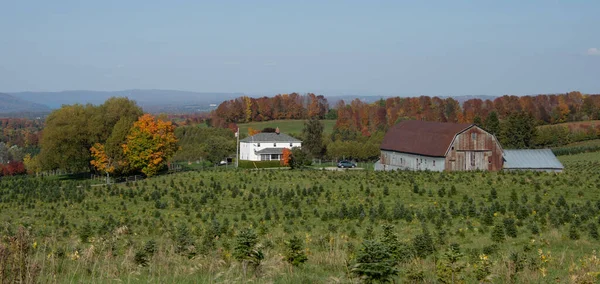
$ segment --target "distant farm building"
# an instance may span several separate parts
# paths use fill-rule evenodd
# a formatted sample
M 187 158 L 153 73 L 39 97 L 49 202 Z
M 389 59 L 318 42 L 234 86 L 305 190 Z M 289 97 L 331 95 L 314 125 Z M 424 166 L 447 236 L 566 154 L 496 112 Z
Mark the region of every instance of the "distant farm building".
M 283 133 L 280 133 L 278 127 L 275 133 L 260 133 L 240 140 L 240 160 L 261 161 L 281 160 L 283 151 L 283 149 L 290 149 L 294 147 L 302 147 L 302 141 Z
M 529 170 L 534 171 L 557 172 L 562 172 L 565 168 L 552 152 L 550 149 L 525 149 L 523 150 L 504 150 L 504 156 L 505 160 L 504 167 L 505 170 Z
M 414 120 L 401 122 L 392 127 L 386 134 L 381 146 L 381 158 L 376 165 L 376 170 L 394 170 L 399 169 L 441 171 L 459 171 L 478 170 L 497 171 L 503 168 L 503 150 L 496 138 L 491 134 L 472 124 L 463 124 L 432 122 Z
M 503 150 L 496 137 L 473 124 L 461 124 L 419 121 L 415 120 L 401 122 L 392 127 L 386 134 L 381 145 L 381 154 L 380 159 L 375 165 L 375 170 L 419 170 L 442 171 L 468 171 L 473 170 L 498 171 L 503 169 L 510 170 L 525 170 L 559 172 L 563 171 L 563 167 L 550 149 L 528 150 Z

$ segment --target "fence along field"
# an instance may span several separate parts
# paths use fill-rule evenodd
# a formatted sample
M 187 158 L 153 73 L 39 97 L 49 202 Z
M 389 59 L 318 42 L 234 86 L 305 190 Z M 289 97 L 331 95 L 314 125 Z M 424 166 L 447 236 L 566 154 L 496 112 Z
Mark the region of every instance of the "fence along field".
M 600 213 L 600 166 L 598 153 L 560 157 L 567 168 L 563 174 L 465 172 L 461 173 L 289 170 L 230 170 L 222 169 L 180 173 L 124 184 L 92 188 L 89 181 L 62 181 L 46 178 L 4 178 L 0 184 L 0 231 L 3 236 L 0 247 L 1 281 L 46 282 L 102 282 L 107 281 L 189 283 L 223 282 L 296 283 L 361 282 L 356 263 L 365 259 L 363 242 L 371 248 L 382 248 L 380 260 L 400 272 L 392 278 L 397 282 L 423 281 L 431 283 L 441 280 L 461 279 L 467 282 L 570 282 L 595 283 L 600 272 L 598 225 Z M 296 245 L 296 256 L 306 255 L 307 261 L 295 267 L 288 263 L 292 243 Z M 252 243 L 254 232 L 257 244 Z

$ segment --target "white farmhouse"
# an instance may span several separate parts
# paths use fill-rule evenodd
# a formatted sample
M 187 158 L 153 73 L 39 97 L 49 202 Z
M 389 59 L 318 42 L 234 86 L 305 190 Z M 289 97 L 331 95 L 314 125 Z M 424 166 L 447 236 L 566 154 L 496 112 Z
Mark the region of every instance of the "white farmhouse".
M 286 134 L 282 133 L 281 134 L 278 129 L 273 133 L 260 133 L 240 140 L 240 160 L 263 161 L 280 160 L 283 152 L 284 148 L 290 149 L 294 147 L 301 147 L 301 141 Z

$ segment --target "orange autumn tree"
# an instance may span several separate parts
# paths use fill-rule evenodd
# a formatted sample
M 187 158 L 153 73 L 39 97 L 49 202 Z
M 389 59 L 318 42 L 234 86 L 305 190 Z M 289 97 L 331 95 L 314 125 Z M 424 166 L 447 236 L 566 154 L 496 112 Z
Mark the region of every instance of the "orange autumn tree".
M 113 173 L 115 168 L 111 160 L 106 153 L 104 145 L 99 143 L 97 143 L 89 149 L 93 158 L 90 162 L 92 166 L 94 166 L 97 170 L 108 173 Z
M 123 146 L 123 150 L 131 168 L 135 170 L 139 170 L 147 176 L 155 175 L 161 168 L 165 166 L 167 161 L 178 149 L 177 143 L 177 139 L 174 133 L 174 126 L 169 122 L 158 119 L 149 114 L 145 114 L 136 121 L 131 129 Z
M 280 163 L 284 166 L 289 166 L 289 163 L 291 155 L 291 150 L 286 148 L 285 147 L 282 151 L 282 155 Z

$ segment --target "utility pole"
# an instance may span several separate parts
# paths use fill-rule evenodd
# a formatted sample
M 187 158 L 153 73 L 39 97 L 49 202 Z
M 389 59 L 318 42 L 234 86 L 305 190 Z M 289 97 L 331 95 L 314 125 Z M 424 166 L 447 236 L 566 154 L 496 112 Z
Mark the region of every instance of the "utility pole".
M 237 129 L 236 135 L 235 133 L 236 139 L 236 165 L 235 163 L 236 168 L 238 168 L 239 162 L 239 126 Z

